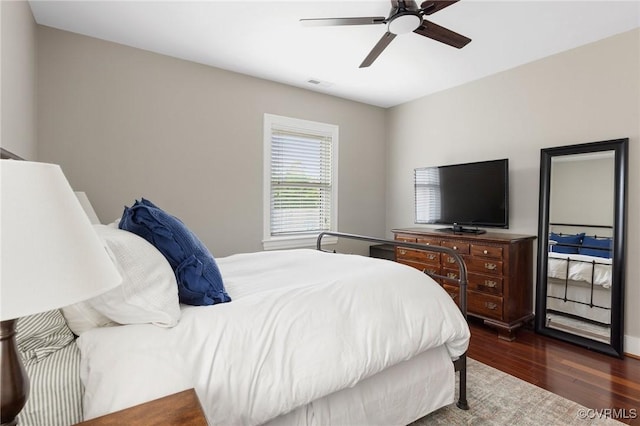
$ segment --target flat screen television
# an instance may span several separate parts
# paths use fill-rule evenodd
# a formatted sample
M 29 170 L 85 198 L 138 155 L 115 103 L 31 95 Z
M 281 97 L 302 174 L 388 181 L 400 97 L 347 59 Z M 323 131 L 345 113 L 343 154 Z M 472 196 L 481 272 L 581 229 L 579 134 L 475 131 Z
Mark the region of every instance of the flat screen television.
M 414 170 L 415 185 L 415 200 L 416 224 L 441 224 L 452 225 L 452 227 L 438 229 L 443 232 L 478 233 L 485 233 L 478 227 L 508 228 L 509 210 L 508 159 L 420 168 Z

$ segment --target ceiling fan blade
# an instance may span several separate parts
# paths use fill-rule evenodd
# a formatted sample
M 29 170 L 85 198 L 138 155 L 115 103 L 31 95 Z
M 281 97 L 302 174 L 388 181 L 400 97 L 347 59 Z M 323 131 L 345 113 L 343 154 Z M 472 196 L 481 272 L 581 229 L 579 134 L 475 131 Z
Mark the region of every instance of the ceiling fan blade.
M 368 55 L 361 64 L 359 68 L 369 67 L 377 58 L 384 50 L 389 44 L 396 36 L 394 33 L 386 32 L 374 47 Z
M 305 26 L 330 26 L 353 25 L 364 25 L 381 24 L 385 23 L 386 19 L 385 17 L 355 17 L 351 18 L 334 18 L 300 19 L 300 22 Z
M 438 0 L 427 0 L 420 5 L 420 9 L 424 11 L 424 15 L 430 15 L 459 1 L 459 0 L 444 1 Z
M 413 32 L 457 48 L 461 48 L 467 45 L 471 40 L 471 39 L 445 28 L 426 20 L 423 20 L 422 24 Z

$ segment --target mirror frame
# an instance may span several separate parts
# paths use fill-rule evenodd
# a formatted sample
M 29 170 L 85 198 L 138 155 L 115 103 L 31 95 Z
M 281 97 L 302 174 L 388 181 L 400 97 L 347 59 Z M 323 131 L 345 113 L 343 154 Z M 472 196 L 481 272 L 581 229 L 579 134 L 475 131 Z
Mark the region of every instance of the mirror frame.
M 628 138 L 541 149 L 538 240 L 535 332 L 556 338 L 616 357 L 623 358 L 624 320 L 625 246 L 627 199 L 628 157 Z M 614 199 L 613 250 L 611 296 L 611 328 L 609 344 L 560 330 L 546 327 L 546 314 L 547 288 L 546 284 L 548 245 L 544 243 L 549 239 L 549 217 L 551 165 L 552 158 L 560 156 L 598 152 L 614 150 Z

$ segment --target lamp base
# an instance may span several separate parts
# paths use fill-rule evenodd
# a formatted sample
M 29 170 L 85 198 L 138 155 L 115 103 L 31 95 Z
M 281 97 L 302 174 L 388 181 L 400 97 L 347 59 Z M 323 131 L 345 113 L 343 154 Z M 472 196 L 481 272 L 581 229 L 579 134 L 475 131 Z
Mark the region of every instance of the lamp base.
M 0 394 L 0 400 L 1 404 L 0 413 L 2 426 L 12 426 L 17 425 L 17 417 L 24 406 L 27 400 L 29 389 L 29 381 L 17 348 L 15 336 L 15 325 L 17 320 L 13 319 L 0 322 L 0 377 L 1 381 Z

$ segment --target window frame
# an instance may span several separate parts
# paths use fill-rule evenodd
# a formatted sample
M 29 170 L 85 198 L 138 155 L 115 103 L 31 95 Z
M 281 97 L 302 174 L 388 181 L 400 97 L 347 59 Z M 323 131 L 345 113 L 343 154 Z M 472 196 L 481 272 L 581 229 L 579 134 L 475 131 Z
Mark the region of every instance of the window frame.
M 336 232 L 338 228 L 338 162 L 339 126 L 332 124 L 300 119 L 265 113 L 263 124 L 263 220 L 263 246 L 264 250 L 310 247 L 315 247 L 318 235 L 321 231 L 275 236 L 271 235 L 271 183 L 272 179 L 271 172 L 271 161 L 272 131 L 274 127 L 294 129 L 304 132 L 328 134 L 331 138 L 331 201 L 330 224 L 328 231 Z M 323 245 L 337 243 L 337 237 L 327 236 L 322 239 Z

